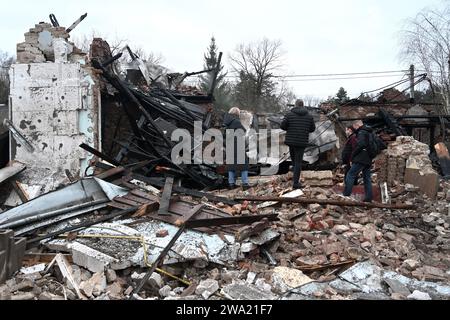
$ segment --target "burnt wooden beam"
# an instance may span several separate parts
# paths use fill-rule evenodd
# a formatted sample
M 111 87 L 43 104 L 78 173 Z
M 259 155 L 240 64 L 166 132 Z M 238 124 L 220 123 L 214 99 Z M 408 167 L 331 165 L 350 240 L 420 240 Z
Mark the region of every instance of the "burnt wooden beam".
M 199 219 L 191 220 L 186 223 L 186 227 L 191 228 L 209 227 L 216 226 L 235 225 L 250 224 L 261 221 L 261 220 L 266 219 L 269 221 L 278 221 L 278 214 L 267 214 L 265 215 L 238 216 L 225 217 L 221 218 Z
M 217 203 L 221 202 L 230 205 L 234 205 L 239 203 L 231 199 L 225 197 L 217 196 L 212 194 L 178 186 L 174 186 L 173 191 L 177 193 L 189 195 L 197 198 L 201 198 L 205 197 L 210 201 Z M 131 174 L 134 179 L 140 180 L 149 184 L 160 188 L 164 187 L 164 182 L 157 178 L 146 177 L 138 174 Z
M 414 205 L 400 204 L 385 204 L 374 202 L 364 202 L 341 200 L 327 200 L 304 198 L 302 197 L 296 198 L 278 197 L 270 196 L 245 196 L 241 197 L 235 197 L 234 200 L 239 201 L 249 201 L 260 202 L 273 201 L 285 203 L 315 204 L 343 206 L 356 207 L 377 208 L 394 209 L 398 209 L 413 210 L 418 208 Z
M 405 130 L 398 124 L 395 118 L 388 113 L 385 109 L 381 108 L 379 112 L 380 116 L 384 121 L 388 127 L 389 128 L 398 136 L 403 136 L 407 134 Z
M 121 163 L 112 158 L 105 154 L 88 145 L 84 143 L 83 143 L 78 146 L 85 150 L 104 160 L 105 160 L 112 164 L 116 166 L 120 166 L 121 164 Z

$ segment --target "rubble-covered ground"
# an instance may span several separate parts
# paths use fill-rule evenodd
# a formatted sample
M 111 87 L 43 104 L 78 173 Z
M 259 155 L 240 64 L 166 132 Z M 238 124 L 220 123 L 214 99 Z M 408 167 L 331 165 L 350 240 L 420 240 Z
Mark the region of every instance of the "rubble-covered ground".
M 93 299 L 110 300 L 131 298 L 138 299 L 422 299 L 450 299 L 450 257 L 449 253 L 450 237 L 450 182 L 442 180 L 437 199 L 431 201 L 414 186 L 398 184 L 391 189 L 392 202 L 417 204 L 418 210 L 368 209 L 353 207 L 289 204 L 276 205 L 258 209 L 258 214 L 278 212 L 279 221 L 270 224 L 270 229 L 280 236 L 271 241 L 249 246 L 235 261 L 202 263 L 196 260 L 164 264 L 163 268 L 153 274 L 139 295 L 132 295 L 133 288 L 148 270 L 139 266 L 131 266 L 121 270 L 106 269 L 98 272 L 91 272 L 73 263 L 66 262 L 72 278 L 63 275 L 61 258 L 51 265 L 41 262 L 45 254 L 42 249 L 34 254 L 28 254 L 21 271 L 13 278 L 0 287 L 0 299 L 23 300 Z M 262 180 L 254 187 L 246 191 L 237 190 L 217 192 L 223 195 L 280 195 L 290 191 L 290 174 Z M 321 199 L 344 199 L 341 195 L 334 192 L 331 186 L 311 187 L 306 179 L 303 191 L 306 197 Z M 221 204 L 209 204 L 235 215 L 250 215 L 256 212 L 256 204 L 245 202 L 232 207 Z M 122 239 L 103 239 L 104 242 L 116 243 L 116 250 L 124 252 L 123 247 L 138 249 L 139 243 Z M 62 259 L 69 261 L 73 258 L 67 253 Z M 160 231 L 159 237 L 164 237 L 168 234 Z M 335 181 L 342 177 L 337 173 Z M 75 239 L 81 243 L 86 239 Z

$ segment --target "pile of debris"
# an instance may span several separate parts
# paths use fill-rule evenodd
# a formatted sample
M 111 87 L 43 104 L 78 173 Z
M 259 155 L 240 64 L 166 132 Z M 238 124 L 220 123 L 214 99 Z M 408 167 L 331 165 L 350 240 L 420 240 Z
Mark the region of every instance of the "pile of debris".
M 433 168 L 432 162 L 429 157 L 430 151 L 427 145 L 418 141 L 411 137 L 405 136 L 398 136 L 395 141 L 389 144 L 387 150 L 384 150 L 377 160 L 376 164 L 380 169 L 378 176 L 378 181 L 385 181 L 390 188 L 398 183 L 416 185 L 424 193 L 434 200 L 439 189 L 439 174 Z
M 351 208 L 344 206 L 311 204 L 304 206 L 286 203 L 254 203 L 246 201 L 236 204 L 219 202 L 241 197 L 263 197 L 268 194 L 289 195 L 290 174 L 283 176 L 275 176 L 247 191 L 220 191 L 227 196 L 212 202 L 201 200 L 210 210 L 207 214 L 223 212 L 222 218 L 201 219 L 201 215 L 185 222 L 186 227 L 191 220 L 194 231 L 184 231 L 174 245 L 170 243 L 180 230 L 180 222 L 171 217 L 159 216 L 150 209 L 134 216 L 95 223 L 80 223 L 86 216 L 56 224 L 44 230 L 53 240 L 39 238 L 27 240 L 31 243 L 42 243 L 25 256 L 25 265 L 30 265 L 1 287 L 2 298 L 7 299 L 213 299 L 448 299 L 450 295 L 450 257 L 448 253 L 450 242 L 450 215 L 448 202 L 450 193 L 439 192 L 437 199 L 432 201 L 414 186 L 400 184 L 393 190 L 392 199 L 397 202 L 409 202 L 423 208 L 421 212 L 409 210 Z M 301 193 L 309 199 L 349 201 L 331 190 L 318 187 L 306 187 Z M 205 227 L 216 219 L 222 227 L 228 218 L 232 222 L 247 221 L 247 226 L 231 225 L 227 228 Z M 170 248 L 156 269 L 145 280 L 146 268 L 156 263 L 163 248 Z M 168 212 L 181 211 L 176 203 L 187 202 L 195 207 L 197 201 L 183 195 L 182 200 L 175 200 Z M 441 188 L 449 191 L 449 182 L 442 182 Z M 280 221 L 270 222 L 272 215 L 278 216 Z M 55 257 L 50 263 L 42 263 L 49 257 Z M 134 290 L 144 280 L 141 291 Z M 119 203 L 121 196 L 112 201 Z M 306 174 L 304 183 L 309 184 Z

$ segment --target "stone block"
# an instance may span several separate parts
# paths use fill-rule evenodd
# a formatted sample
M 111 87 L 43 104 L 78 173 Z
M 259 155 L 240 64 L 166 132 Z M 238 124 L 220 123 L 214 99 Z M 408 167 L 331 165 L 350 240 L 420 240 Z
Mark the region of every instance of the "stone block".
M 432 169 L 422 169 L 418 167 L 414 164 L 410 163 L 410 165 L 406 167 L 404 180 L 406 184 L 407 183 L 417 186 L 420 190 L 422 192 L 428 196 L 432 200 L 436 199 L 437 193 L 439 188 L 439 184 L 440 178 L 437 172 Z
M 92 272 L 102 272 L 111 264 L 118 261 L 116 259 L 103 253 L 77 242 L 72 244 L 72 255 L 74 263 L 87 269 Z

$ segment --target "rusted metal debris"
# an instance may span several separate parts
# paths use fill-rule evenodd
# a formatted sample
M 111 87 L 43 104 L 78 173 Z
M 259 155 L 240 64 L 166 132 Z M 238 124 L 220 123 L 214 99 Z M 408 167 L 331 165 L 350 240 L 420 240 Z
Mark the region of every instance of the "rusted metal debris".
M 414 205 L 404 204 L 385 204 L 373 202 L 359 202 L 355 201 L 335 200 L 327 200 L 304 198 L 289 198 L 266 196 L 261 196 L 257 197 L 251 196 L 243 196 L 241 197 L 235 197 L 234 200 L 239 201 L 251 201 L 258 202 L 273 201 L 285 203 L 317 204 L 328 205 L 346 206 L 357 207 L 375 208 L 396 209 L 413 210 L 418 207 Z

